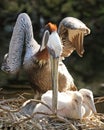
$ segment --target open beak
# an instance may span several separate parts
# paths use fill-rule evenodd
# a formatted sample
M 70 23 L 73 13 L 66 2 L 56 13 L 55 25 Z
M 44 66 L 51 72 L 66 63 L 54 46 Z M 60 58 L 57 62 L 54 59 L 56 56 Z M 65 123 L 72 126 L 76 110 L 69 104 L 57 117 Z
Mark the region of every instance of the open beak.
M 85 32 L 87 36 L 87 32 L 86 32 L 83 30 L 78 30 L 80 29 L 76 30 L 71 30 L 71 29 L 68 31 L 69 35 L 69 41 L 71 41 L 73 45 L 74 48 L 80 57 L 82 57 L 84 52 L 83 42 L 85 34 Z
M 52 83 L 53 94 L 52 101 L 52 109 L 55 115 L 57 114 L 57 106 L 58 94 L 57 96 L 58 88 L 58 68 L 59 58 L 53 57 L 51 54 L 50 57 L 51 65 L 51 69 Z
M 86 35 L 90 34 L 90 29 L 86 27 L 86 29 L 82 31 L 83 30 L 78 30 L 78 32 L 75 36 L 74 39 L 76 41 L 73 41 L 75 49 L 76 49 L 76 51 L 80 57 L 82 57 L 84 52 L 83 41 L 84 40 L 84 36 L 86 36 Z
M 74 38 L 74 46 L 76 50 L 76 51 L 80 57 L 82 57 L 84 52 L 83 42 L 84 36 L 84 32 L 81 32 L 77 34 Z

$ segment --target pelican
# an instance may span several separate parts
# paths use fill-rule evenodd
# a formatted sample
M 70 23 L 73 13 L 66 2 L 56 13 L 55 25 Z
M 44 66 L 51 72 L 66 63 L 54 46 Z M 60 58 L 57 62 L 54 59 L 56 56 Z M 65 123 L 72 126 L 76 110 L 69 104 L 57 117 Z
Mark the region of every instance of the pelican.
M 58 92 L 58 102 L 57 111 L 57 115 L 64 117 L 76 119 L 82 119 L 82 95 L 77 91 L 69 91 L 68 94 L 65 92 Z M 49 90 L 47 92 L 42 95 L 41 100 L 41 101 L 45 103 L 51 108 L 52 108 L 52 92 L 53 91 Z M 35 108 L 34 107 L 33 113 L 42 112 L 48 114 L 53 114 L 51 110 L 44 105 L 40 103 L 38 103 Z M 44 114 L 39 114 L 35 115 L 35 118 L 40 118 L 44 116 Z
M 58 84 L 58 66 L 60 58 L 62 51 L 62 46 L 60 38 L 57 32 L 57 28 L 56 25 L 52 24 L 53 23 L 48 23 L 47 27 L 45 28 L 49 28 L 48 31 L 49 29 L 51 34 L 48 36 L 47 40 L 48 39 L 47 43 L 47 47 L 49 51 L 50 55 L 51 66 L 52 86 L 53 91 L 52 100 L 52 108 L 54 112 L 54 114 L 57 114 L 57 100 Z
M 83 110 L 83 117 L 87 117 L 91 115 L 93 112 L 94 114 L 97 113 L 96 108 L 94 103 L 93 94 L 91 90 L 87 89 L 83 89 L 85 88 L 79 90 L 79 94 L 80 92 L 83 97 L 83 103 L 82 104 L 84 109 Z
M 33 34 L 33 30 L 31 21 L 29 17 L 26 13 L 21 13 L 18 17 L 15 25 L 14 28 L 9 47 L 9 52 L 4 57 L 4 58 L 1 69 L 6 72 L 8 73 L 15 74 L 19 73 L 22 65 L 28 77 L 30 83 L 35 92 L 35 93 L 39 93 L 39 95 L 40 95 L 46 92 L 47 90 L 52 89 L 51 72 L 50 60 L 50 55 L 54 57 L 55 55 L 56 57 L 55 52 L 57 52 L 59 48 L 52 48 L 57 50 L 51 50 L 51 45 L 50 47 L 49 41 L 51 33 L 52 33 L 50 24 L 47 25 L 48 28 L 44 33 L 42 41 L 42 45 L 39 45 L 35 39 L 34 38 Z M 75 90 L 77 89 L 75 85 L 72 77 L 64 64 L 61 59 L 66 58 L 64 57 L 70 56 L 73 51 L 76 50 L 79 56 L 82 56 L 84 51 L 83 45 L 83 41 L 84 37 L 90 33 L 90 30 L 84 23 L 77 19 L 72 17 L 67 17 L 62 20 L 59 24 L 58 30 L 58 34 L 61 41 L 62 46 L 62 50 L 59 63 L 58 64 L 58 80 L 59 86 L 58 90 L 61 91 L 71 90 Z M 25 47 L 25 54 L 22 60 L 22 56 L 24 45 Z M 54 43 L 53 46 L 55 45 Z

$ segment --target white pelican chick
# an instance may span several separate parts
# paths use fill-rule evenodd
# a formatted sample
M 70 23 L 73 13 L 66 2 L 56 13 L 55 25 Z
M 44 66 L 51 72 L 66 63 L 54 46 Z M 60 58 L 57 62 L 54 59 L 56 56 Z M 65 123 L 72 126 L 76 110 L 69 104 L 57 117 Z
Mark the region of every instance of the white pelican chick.
M 94 102 L 93 94 L 91 90 L 87 89 L 83 89 L 85 88 L 81 89 L 78 91 L 82 94 L 83 98 L 83 108 L 84 106 L 83 117 L 85 117 L 89 116 L 93 113 L 96 113 L 97 112 L 96 109 Z
M 57 115 L 59 115 L 63 117 L 71 118 L 76 119 L 81 119 L 82 117 L 82 95 L 77 91 L 69 91 L 68 94 L 64 92 L 58 92 L 58 98 L 57 111 Z M 51 109 L 52 107 L 52 91 L 50 90 L 48 91 L 44 94 L 42 95 L 41 100 L 42 101 L 47 104 Z M 48 114 L 53 114 L 51 110 L 44 105 L 40 103 L 38 104 L 37 104 L 33 112 L 34 113 L 38 112 L 42 112 Z M 42 114 L 39 114 L 35 115 L 35 118 L 39 118 L 45 116 Z

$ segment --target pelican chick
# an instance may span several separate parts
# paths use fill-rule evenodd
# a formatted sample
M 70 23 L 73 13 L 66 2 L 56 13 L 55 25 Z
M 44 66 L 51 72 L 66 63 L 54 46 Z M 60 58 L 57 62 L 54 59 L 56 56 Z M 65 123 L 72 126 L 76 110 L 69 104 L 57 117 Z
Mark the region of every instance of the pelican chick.
M 89 116 L 93 113 L 96 113 L 97 112 L 96 109 L 94 102 L 93 94 L 91 90 L 87 89 L 83 89 L 85 88 L 81 89 L 78 91 L 82 94 L 83 98 L 83 108 L 84 106 L 83 117 L 85 117 Z
M 63 117 L 71 118 L 76 119 L 81 119 L 82 117 L 82 95 L 77 91 L 70 91 L 69 93 L 68 91 L 68 95 L 66 92 L 58 92 L 58 98 L 57 111 L 57 115 L 59 115 Z M 42 95 L 41 100 L 42 101 L 47 104 L 51 109 L 52 107 L 52 91 L 50 90 L 48 91 L 44 94 Z M 53 112 L 48 108 L 44 105 L 40 103 L 39 104 L 38 103 L 33 111 L 33 113 L 40 112 L 42 112 L 48 114 L 53 114 Z M 45 116 L 42 114 L 39 114 L 35 115 L 35 118 L 39 118 Z

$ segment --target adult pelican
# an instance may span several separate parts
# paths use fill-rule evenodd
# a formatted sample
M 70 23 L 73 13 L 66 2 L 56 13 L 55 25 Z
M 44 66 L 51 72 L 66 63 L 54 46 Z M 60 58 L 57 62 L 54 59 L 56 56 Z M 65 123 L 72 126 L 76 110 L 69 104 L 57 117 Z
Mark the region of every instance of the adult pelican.
M 33 31 L 31 21 L 29 17 L 26 13 L 23 13 L 18 16 L 13 32 L 9 47 L 9 53 L 4 56 L 4 60 L 1 69 L 6 72 L 8 73 L 15 74 L 19 72 L 22 65 L 24 69 L 25 70 L 31 84 L 31 85 L 35 92 L 37 92 L 41 94 L 52 88 L 51 73 L 51 69 L 49 57 L 50 54 L 47 48 L 47 43 L 48 41 L 47 36 L 50 36 L 51 34 L 48 35 L 47 30 L 52 33 L 50 24 L 46 25 L 46 30 L 43 37 L 42 44 L 43 45 L 39 45 L 34 38 L 33 33 Z M 76 90 L 76 86 L 75 85 L 72 77 L 68 71 L 66 67 L 62 61 L 61 58 L 69 56 L 75 49 L 79 55 L 82 56 L 84 51 L 83 46 L 83 40 L 84 36 L 89 34 L 90 30 L 84 23 L 77 19 L 72 17 L 67 17 L 62 20 L 59 24 L 58 30 L 58 34 L 60 38 L 62 46 L 62 51 L 59 64 L 58 65 L 58 73 L 59 77 L 58 78 L 59 86 L 58 90 L 61 91 L 72 90 Z M 22 60 L 23 47 L 25 46 L 25 54 Z M 55 54 L 56 50 L 51 50 L 51 52 L 53 51 L 52 55 Z M 52 48 L 49 45 L 48 48 Z

